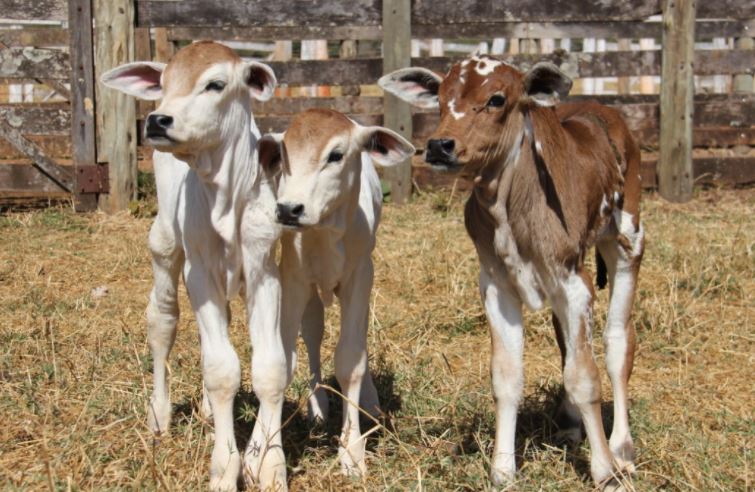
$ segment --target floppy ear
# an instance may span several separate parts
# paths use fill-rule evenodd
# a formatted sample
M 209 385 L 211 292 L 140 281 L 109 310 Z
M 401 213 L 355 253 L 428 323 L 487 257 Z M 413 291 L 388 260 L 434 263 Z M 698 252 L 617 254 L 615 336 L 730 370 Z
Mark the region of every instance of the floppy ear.
M 572 86 L 572 80 L 557 67 L 553 64 L 548 62 L 539 62 L 532 67 L 526 74 L 524 78 L 524 83 L 525 93 L 538 105 L 547 107 L 556 105 L 561 98 L 565 98 L 568 94 Z
M 401 163 L 414 154 L 415 148 L 412 144 L 403 137 L 395 132 L 386 128 L 375 126 L 369 127 L 360 127 L 360 132 L 359 136 L 363 151 L 367 152 L 372 159 L 379 164 L 385 167 L 392 166 Z
M 277 81 L 276 77 L 272 69 L 266 65 L 255 61 L 245 62 L 243 69 L 243 79 L 250 89 L 252 97 L 260 101 L 267 101 L 273 96 Z
M 380 78 L 378 84 L 386 91 L 415 106 L 429 109 L 438 107 L 438 93 L 439 87 L 443 79 L 432 71 L 424 68 L 403 68 L 395 71 Z
M 132 62 L 112 69 L 103 74 L 100 79 L 105 86 L 112 88 L 141 99 L 150 100 L 160 99 L 163 95 L 160 80 L 163 71 L 166 65 L 164 63 L 152 62 Z
M 283 133 L 266 134 L 257 142 L 258 156 L 259 162 L 261 167 L 268 176 L 272 177 L 277 175 L 280 171 L 282 160 L 282 149 Z

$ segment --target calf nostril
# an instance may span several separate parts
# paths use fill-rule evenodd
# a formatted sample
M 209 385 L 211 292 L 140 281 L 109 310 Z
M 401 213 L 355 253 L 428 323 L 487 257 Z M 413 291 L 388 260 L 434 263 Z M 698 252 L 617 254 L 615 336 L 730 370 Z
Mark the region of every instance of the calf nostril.
M 303 214 L 304 210 L 304 205 L 302 204 L 297 204 L 291 208 L 291 212 L 293 216 L 299 217 Z
M 156 119 L 159 126 L 164 127 L 162 128 L 167 128 L 171 126 L 173 122 L 173 118 L 171 116 L 163 115 L 158 115 Z
M 442 139 L 440 143 L 441 147 L 443 151 L 449 154 L 452 153 L 455 147 L 455 141 L 450 139 Z

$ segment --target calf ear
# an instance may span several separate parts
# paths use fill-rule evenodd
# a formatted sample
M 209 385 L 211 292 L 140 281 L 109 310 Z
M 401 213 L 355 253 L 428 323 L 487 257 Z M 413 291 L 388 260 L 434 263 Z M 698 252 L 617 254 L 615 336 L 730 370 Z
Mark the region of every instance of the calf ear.
M 100 79 L 105 86 L 118 90 L 124 93 L 146 100 L 156 100 L 162 97 L 162 88 L 160 83 L 160 79 L 166 65 L 162 63 L 152 62 L 134 62 L 119 66 L 108 71 L 103 74 Z
M 258 155 L 260 166 L 269 177 L 275 177 L 280 171 L 282 160 L 283 133 L 272 133 L 264 135 L 257 143 Z
M 272 69 L 266 65 L 255 61 L 245 62 L 243 69 L 243 79 L 250 89 L 252 97 L 260 101 L 267 101 L 272 97 L 277 83 L 276 77 Z
M 438 93 L 439 87 L 443 79 L 432 71 L 424 68 L 403 68 L 395 71 L 380 78 L 378 84 L 386 91 L 417 107 L 426 108 L 436 108 L 439 106 L 438 99 Z
M 553 106 L 557 104 L 561 98 L 565 98 L 568 94 L 572 86 L 572 80 L 557 67 L 553 63 L 541 62 L 534 65 L 526 74 L 524 78 L 524 83 L 525 93 L 537 104 L 541 106 Z
M 415 148 L 412 144 L 399 134 L 391 130 L 381 127 L 373 126 L 371 127 L 361 127 L 359 136 L 363 151 L 366 151 L 374 161 L 383 166 L 388 167 L 401 163 L 414 154 Z

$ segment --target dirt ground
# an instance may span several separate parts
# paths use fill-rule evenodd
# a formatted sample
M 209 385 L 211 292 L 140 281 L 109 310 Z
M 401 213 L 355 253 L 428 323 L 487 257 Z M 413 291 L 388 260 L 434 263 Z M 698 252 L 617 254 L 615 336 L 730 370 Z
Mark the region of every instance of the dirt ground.
M 145 425 L 145 405 L 151 382 L 151 361 L 145 341 L 144 315 L 151 278 L 146 237 L 151 220 L 130 215 L 77 215 L 63 207 L 0 215 L 0 488 L 7 490 L 201 490 L 207 487 L 212 427 L 199 416 L 200 374 L 197 330 L 184 291 L 178 337 L 170 363 L 175 417 L 169 434 L 155 440 Z M 309 430 L 305 416 L 307 390 L 306 357 L 302 346 L 298 374 L 287 395 L 284 436 L 291 490 L 487 490 L 494 417 L 488 370 L 489 338 L 476 283 L 478 269 L 475 252 L 462 227 L 462 198 L 444 193 L 424 193 L 404 207 L 387 205 L 379 236 L 369 338 L 371 360 L 386 417 L 369 441 L 369 474 L 363 482 L 340 476 L 335 447 L 340 412 L 333 412 L 326 428 Z M 632 427 L 638 454 L 637 490 L 753 490 L 755 315 L 755 190 L 700 192 L 690 204 L 675 205 L 646 194 L 643 213 L 648 241 L 634 314 L 640 344 L 630 386 Z M 516 490 L 591 490 L 587 445 L 572 450 L 559 446 L 552 419 L 561 382 L 559 358 L 547 310 L 526 315 L 526 384 L 517 433 L 519 473 Z M 241 446 L 247 441 L 258 405 L 251 392 L 249 368 L 250 349 L 241 302 L 235 301 L 231 332 L 243 366 L 243 381 L 236 407 L 236 433 Z M 337 314 L 330 310 L 325 341 L 325 375 L 333 386 L 332 352 L 337 334 Z M 602 360 L 601 334 L 608 294 L 602 290 L 597 301 L 595 353 Z M 603 373 L 605 423 L 610 430 L 610 384 Z M 333 395 L 330 408 L 340 408 Z

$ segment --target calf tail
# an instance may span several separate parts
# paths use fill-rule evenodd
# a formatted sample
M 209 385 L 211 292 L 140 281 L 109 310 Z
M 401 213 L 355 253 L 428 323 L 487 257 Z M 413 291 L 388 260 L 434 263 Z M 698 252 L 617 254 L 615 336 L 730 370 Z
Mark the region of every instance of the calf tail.
M 596 258 L 596 281 L 598 289 L 602 289 L 606 287 L 607 281 L 607 268 L 605 262 L 597 248 L 596 248 L 595 252 Z

